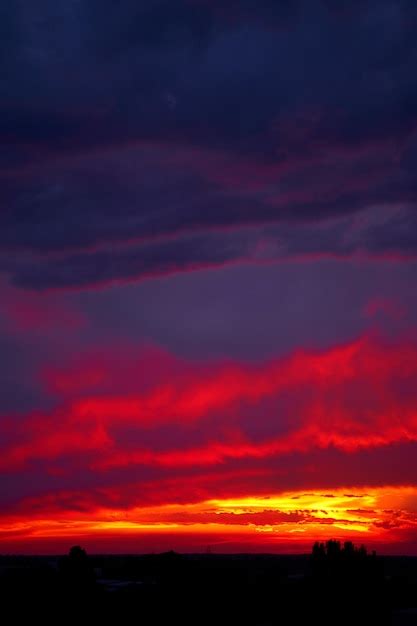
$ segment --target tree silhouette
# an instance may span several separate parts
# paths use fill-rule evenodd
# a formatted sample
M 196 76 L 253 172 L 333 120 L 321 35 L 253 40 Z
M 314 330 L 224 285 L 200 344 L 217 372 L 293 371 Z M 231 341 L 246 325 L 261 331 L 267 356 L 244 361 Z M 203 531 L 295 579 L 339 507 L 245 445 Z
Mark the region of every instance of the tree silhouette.
M 77 545 L 70 548 L 68 556 L 61 562 L 61 573 L 64 586 L 68 591 L 75 593 L 90 593 L 93 589 L 95 585 L 95 574 L 86 552 L 84 549 Z
M 369 555 L 365 546 L 356 547 L 351 541 L 346 541 L 342 546 L 340 541 L 331 539 L 324 543 L 317 542 L 312 546 L 311 560 L 313 576 L 321 578 L 325 577 L 330 580 L 347 579 L 358 581 L 366 579 L 370 583 L 381 575 L 375 552 Z

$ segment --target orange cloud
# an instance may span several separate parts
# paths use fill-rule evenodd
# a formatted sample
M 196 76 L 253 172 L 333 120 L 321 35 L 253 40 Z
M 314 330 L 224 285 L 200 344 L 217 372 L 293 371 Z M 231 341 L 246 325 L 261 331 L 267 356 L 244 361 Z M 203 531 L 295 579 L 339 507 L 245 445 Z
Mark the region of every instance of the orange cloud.
M 134 507 L 122 510 L 115 508 L 97 508 L 85 511 L 50 511 L 46 518 L 40 512 L 28 519 L 12 515 L 3 518 L 0 534 L 0 545 L 8 539 L 21 535 L 34 541 L 59 538 L 64 541 L 75 540 L 78 536 L 87 539 L 94 544 L 94 537 L 104 538 L 127 537 L 133 542 L 135 537 L 170 533 L 173 546 L 180 536 L 240 537 L 240 541 L 250 542 L 255 550 L 286 542 L 296 551 L 302 550 L 316 539 L 324 539 L 330 536 L 344 540 L 348 538 L 381 546 L 389 542 L 401 542 L 417 529 L 417 487 L 387 487 L 340 489 L 331 492 L 321 491 L 285 492 L 267 497 L 252 496 L 202 501 L 183 504 L 172 503 L 156 506 Z

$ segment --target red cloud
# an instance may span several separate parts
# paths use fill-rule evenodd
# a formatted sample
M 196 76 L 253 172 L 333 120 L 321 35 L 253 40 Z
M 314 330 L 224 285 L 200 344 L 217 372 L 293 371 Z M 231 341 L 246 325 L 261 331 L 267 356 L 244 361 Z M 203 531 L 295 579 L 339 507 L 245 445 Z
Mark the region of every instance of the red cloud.
M 63 385 L 65 396 L 63 404 L 47 415 L 26 415 L 14 441 L 3 448 L 1 466 L 3 470 L 11 469 L 35 459 L 59 459 L 61 455 L 88 453 L 88 465 L 97 469 L 135 464 L 168 467 L 200 466 L 224 463 L 232 459 L 273 457 L 280 454 L 333 446 L 346 451 L 417 440 L 417 346 L 413 344 L 385 344 L 365 337 L 351 343 L 320 352 L 299 351 L 287 357 L 258 366 L 235 363 L 215 363 L 201 368 L 180 361 L 172 381 L 163 379 L 141 389 L 139 367 L 135 393 L 134 367 L 122 394 L 117 393 L 116 384 L 119 378 L 115 369 L 115 388 L 72 399 L 67 397 L 68 384 Z M 158 429 L 169 427 L 174 430 L 170 444 L 164 439 L 164 447 L 157 445 Z M 188 429 L 187 441 L 176 441 L 175 429 Z M 143 443 L 145 430 L 153 434 L 153 445 Z M 56 389 L 60 388 L 58 375 L 55 381 Z M 268 436 L 258 435 L 266 429 Z
M 365 317 L 374 318 L 381 314 L 395 320 L 399 320 L 403 319 L 406 315 L 407 311 L 402 305 L 392 300 L 384 298 L 374 298 L 369 301 L 366 306 L 364 310 Z
M 53 293 L 40 294 L 35 292 L 23 292 L 8 285 L 4 280 L 0 280 L 0 290 L 2 298 L 2 305 L 0 312 L 4 312 L 8 325 L 12 331 L 23 332 L 29 332 L 33 331 L 45 334 L 56 330 L 75 331 L 80 330 L 86 326 L 87 320 L 81 312 L 71 306 L 63 299 Z

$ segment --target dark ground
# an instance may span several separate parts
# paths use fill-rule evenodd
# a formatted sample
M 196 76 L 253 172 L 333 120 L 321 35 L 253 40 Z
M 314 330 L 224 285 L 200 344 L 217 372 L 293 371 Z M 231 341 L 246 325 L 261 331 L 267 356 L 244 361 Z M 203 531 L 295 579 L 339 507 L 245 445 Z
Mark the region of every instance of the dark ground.
M 215 625 L 222 624 L 259 626 L 318 623 L 323 624 L 374 624 L 417 625 L 417 575 L 417 558 L 368 556 L 352 560 L 324 555 L 281 556 L 277 555 L 180 555 L 172 552 L 154 555 L 101 555 L 89 556 L 77 550 L 69 557 L 0 556 L 0 600 L 5 615 L 10 608 L 11 617 L 2 623 L 17 623 L 28 617 L 37 623 L 91 622 L 95 624 L 106 623 L 153 624 Z

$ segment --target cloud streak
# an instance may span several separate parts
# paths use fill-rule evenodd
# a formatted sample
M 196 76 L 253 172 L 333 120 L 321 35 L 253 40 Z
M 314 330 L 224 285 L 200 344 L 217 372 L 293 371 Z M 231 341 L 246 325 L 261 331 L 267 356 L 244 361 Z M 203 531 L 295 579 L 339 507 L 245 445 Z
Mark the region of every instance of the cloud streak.
M 156 383 L 150 390 L 140 393 L 134 392 L 135 380 L 133 375 L 131 390 L 119 396 L 114 388 L 115 379 L 111 378 L 112 388 L 91 395 L 84 391 L 81 398 L 67 401 L 48 415 L 32 414 L 22 420 L 19 429 L 27 443 L 17 443 L 2 451 L 2 470 L 38 459 L 58 458 L 66 453 L 98 452 L 98 467 L 136 464 L 151 464 L 172 466 L 218 464 L 229 458 L 254 458 L 318 447 L 334 446 L 346 451 L 404 441 L 417 441 L 417 399 L 413 387 L 417 372 L 417 350 L 415 345 L 381 345 L 365 337 L 350 344 L 315 353 L 298 352 L 291 356 L 259 366 L 246 366 L 236 363 L 220 364 L 193 374 L 190 366 L 177 363 L 184 371 L 172 382 Z M 187 429 L 197 424 L 209 429 L 211 441 L 194 448 L 158 450 L 146 449 L 140 442 L 143 429 L 156 429 L 168 425 Z M 89 365 L 85 379 L 78 370 L 73 373 L 75 389 L 78 381 L 99 381 L 103 374 L 99 368 L 96 378 Z M 56 389 L 71 389 L 71 375 L 64 372 L 62 384 L 59 374 L 53 374 L 53 383 Z M 130 443 L 124 442 L 123 430 L 127 427 Z M 60 422 L 60 430 L 55 433 L 52 425 Z M 132 447 L 136 437 L 137 445 Z

